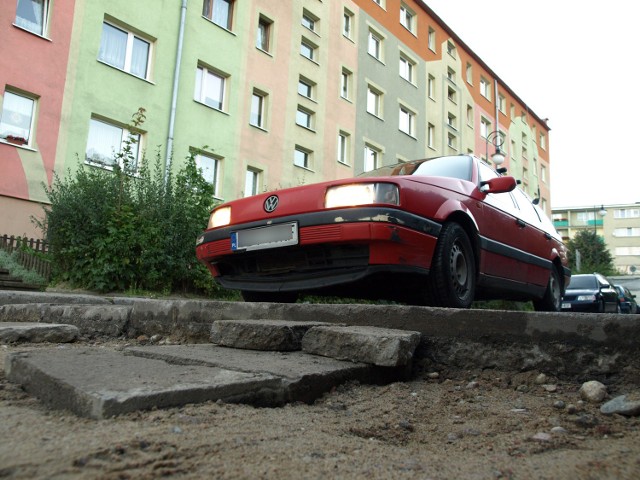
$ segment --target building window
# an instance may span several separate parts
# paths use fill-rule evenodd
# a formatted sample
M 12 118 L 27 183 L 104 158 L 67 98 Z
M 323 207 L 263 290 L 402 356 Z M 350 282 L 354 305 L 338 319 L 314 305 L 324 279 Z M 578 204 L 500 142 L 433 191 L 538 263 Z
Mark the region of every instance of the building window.
M 204 0 L 203 7 L 203 16 L 210 20 L 217 25 L 227 30 L 232 30 L 232 24 L 234 0 Z
M 347 165 L 349 164 L 350 140 L 350 136 L 348 133 L 341 131 L 338 136 L 338 150 L 337 154 L 338 158 L 338 162 Z
M 245 182 L 244 197 L 247 197 L 255 195 L 258 193 L 258 188 L 260 176 L 260 171 L 250 168 L 248 168 L 245 175 Z
M 256 47 L 261 50 L 266 52 L 270 52 L 271 36 L 272 27 L 273 23 L 272 21 L 260 15 L 257 31 L 256 42 Z
M 347 38 L 352 39 L 353 21 L 354 14 L 351 12 L 345 9 L 343 16 L 343 35 Z
M 435 78 L 431 75 L 428 76 L 427 89 L 428 97 L 431 99 L 435 99 L 435 82 L 436 82 Z
M 414 83 L 414 78 L 415 62 L 414 62 L 408 58 L 401 54 L 399 61 L 399 73 L 401 77 L 411 83 Z
M 499 111 L 503 113 L 503 114 L 506 113 L 506 98 L 501 94 L 499 94 L 498 99 L 498 105 Z
M 457 150 L 457 138 L 454 134 L 450 133 L 448 133 L 447 136 L 447 146 L 454 150 Z
M 300 76 L 298 86 L 298 94 L 310 99 L 313 99 L 313 96 L 315 84 L 309 80 Z
M 139 156 L 141 136 L 139 133 L 134 133 L 123 127 L 93 118 L 90 121 L 89 132 L 85 157 L 87 162 L 112 167 L 117 164 L 122 168 L 136 170 Z M 125 159 L 131 163 L 124 166 L 122 157 L 129 157 Z M 125 151 L 126 147 L 131 150 L 129 152 Z
M 433 124 L 429 123 L 427 129 L 427 146 L 430 148 L 435 148 L 435 127 Z
M 543 150 L 546 150 L 546 136 L 542 133 L 540 133 L 540 138 L 539 142 L 540 146 Z
M 368 86 L 367 95 L 367 112 L 381 118 L 381 98 L 382 94 L 370 86 Z
M 300 126 L 304 127 L 308 129 L 313 129 L 313 122 L 314 114 L 310 111 L 300 106 L 299 106 L 296 113 L 296 124 Z
M 448 111 L 447 118 L 447 125 L 452 128 L 457 129 L 457 119 L 455 115 L 449 112 Z
M 486 99 L 491 100 L 490 82 L 484 78 L 480 78 L 480 91 L 481 95 L 485 97 Z
M 15 23 L 18 26 L 38 35 L 43 36 L 47 33 L 47 24 L 49 5 L 49 0 L 18 0 L 17 5 Z
M 436 33 L 434 29 L 430 27 L 429 26 L 428 35 L 428 47 L 431 51 L 436 52 Z
M 252 94 L 251 105 L 250 120 L 250 124 L 257 127 L 265 129 L 265 114 L 266 100 L 267 96 L 265 93 L 255 90 L 254 90 Z
M 364 171 L 367 172 L 375 169 L 379 167 L 381 152 L 377 149 L 369 145 L 365 145 L 364 152 Z
M 197 68 L 195 91 L 194 96 L 195 100 L 218 110 L 223 110 L 225 98 L 225 94 L 226 78 L 201 66 Z
M 466 79 L 467 83 L 471 84 L 472 86 L 473 82 L 473 67 L 471 63 L 467 63 L 466 66 Z
M 402 4 L 400 8 L 400 23 L 408 30 L 413 33 L 415 33 L 415 13 L 409 9 L 406 5 Z
M 382 61 L 382 43 L 383 39 L 380 35 L 370 30 L 368 37 L 368 53 L 375 58 L 380 61 Z
M 217 159 L 207 155 L 199 154 L 195 156 L 196 165 L 204 179 L 213 186 L 213 193 L 214 197 L 218 197 L 218 186 L 219 168 L 220 161 Z
M 640 209 L 615 209 L 614 212 L 614 218 L 619 219 L 640 218 Z
M 351 98 L 352 72 L 344 68 L 343 67 L 341 75 L 341 97 L 348 100 Z
M 485 118 L 481 118 L 480 125 L 480 133 L 481 137 L 486 139 L 488 136 L 491 130 L 491 123 L 487 120 Z
M 415 135 L 415 113 L 403 106 L 400 106 L 399 115 L 399 129 L 408 135 L 413 136 Z
M 447 96 L 448 100 L 449 100 L 455 104 L 456 102 L 457 104 L 456 95 L 456 91 L 454 88 L 450 87 L 448 87 L 447 90 Z
M 317 52 L 317 48 L 314 44 L 307 40 L 303 38 L 301 42 L 300 51 L 301 55 L 312 61 L 316 62 Z
M 456 72 L 452 68 L 448 68 L 447 71 L 447 79 L 453 83 L 455 84 L 456 82 Z
M 98 57 L 100 61 L 138 77 L 146 79 L 149 71 L 150 43 L 132 33 L 116 27 L 106 22 L 103 23 L 101 42 Z
M 546 168 L 544 165 L 541 165 L 540 168 L 540 177 L 542 182 L 546 183 L 547 179 Z
M 302 168 L 309 169 L 310 165 L 311 151 L 310 151 L 299 146 L 296 146 L 294 152 L 294 165 Z
M 474 123 L 473 110 L 473 106 L 467 104 L 466 111 L 467 125 L 473 127 Z
M 33 128 L 35 105 L 35 100 L 23 95 L 19 95 L 9 91 L 5 91 L 2 101 L 2 109 L 0 113 L 0 139 L 12 144 L 29 146 L 31 143 L 31 139 Z
M 374 2 L 375 3 L 381 7 L 384 8 L 384 1 L 386 0 L 373 0 Z
M 303 13 L 301 22 L 304 27 L 317 34 L 317 26 L 319 19 L 314 15 L 305 9 Z
M 635 247 L 632 246 L 628 247 L 616 247 L 615 250 L 615 256 L 639 256 L 640 254 L 640 247 Z
M 454 44 L 450 41 L 448 41 L 447 44 L 447 53 L 454 58 L 456 58 L 456 48 Z

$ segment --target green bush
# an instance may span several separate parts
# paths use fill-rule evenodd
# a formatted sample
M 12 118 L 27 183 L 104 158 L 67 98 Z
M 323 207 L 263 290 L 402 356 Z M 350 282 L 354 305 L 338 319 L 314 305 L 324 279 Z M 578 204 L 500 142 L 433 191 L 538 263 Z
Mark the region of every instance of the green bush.
M 213 188 L 202 176 L 196 165 L 194 154 L 188 155 L 184 166 L 173 176 L 169 164 L 167 176 L 159 152 L 153 163 L 142 157 L 136 170 L 133 165 L 135 140 L 130 137 L 111 170 L 82 164 L 74 175 L 68 174 L 64 180 L 57 176 L 47 194 L 50 204 L 40 225 L 50 245 L 53 278 L 74 287 L 104 292 L 108 291 L 199 292 L 210 294 L 217 292 L 217 287 L 207 269 L 197 262 L 195 255 L 195 239 L 207 225 L 209 212 L 213 205 Z M 132 130 L 144 123 L 144 110 L 140 109 L 134 116 Z
M 12 276 L 19 278 L 24 282 L 28 284 L 41 286 L 43 289 L 46 285 L 46 279 L 36 272 L 23 267 L 18 260 L 18 255 L 15 251 L 11 254 L 0 248 L 0 267 L 8 270 Z

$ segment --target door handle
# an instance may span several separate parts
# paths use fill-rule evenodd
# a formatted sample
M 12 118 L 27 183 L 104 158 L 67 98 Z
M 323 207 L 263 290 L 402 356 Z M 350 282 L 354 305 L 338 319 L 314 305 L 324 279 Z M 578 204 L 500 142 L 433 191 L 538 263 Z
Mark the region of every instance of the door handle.
M 526 223 L 524 221 L 520 219 L 516 219 L 516 223 L 520 228 L 524 228 L 526 227 Z
M 547 240 L 551 240 L 552 236 L 549 233 L 545 232 L 544 235 Z

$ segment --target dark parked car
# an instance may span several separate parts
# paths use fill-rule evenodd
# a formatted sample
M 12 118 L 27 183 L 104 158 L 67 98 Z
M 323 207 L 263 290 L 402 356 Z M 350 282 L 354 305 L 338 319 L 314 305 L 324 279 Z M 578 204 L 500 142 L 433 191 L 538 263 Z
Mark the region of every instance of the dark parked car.
M 474 299 L 503 299 L 532 300 L 537 310 L 559 311 L 564 287 L 570 279 L 565 246 L 549 219 L 516 184 L 515 177 L 501 175 L 480 159 L 468 154 L 419 160 L 383 167 L 358 177 L 308 185 L 260 194 L 223 204 L 212 211 L 208 228 L 196 241 L 197 257 L 224 287 L 240 290 L 246 301 L 294 301 L 300 293 L 363 298 L 383 298 L 436 306 L 468 308 Z
M 621 307 L 618 296 L 618 292 L 608 279 L 599 273 L 587 274 L 572 275 L 571 282 L 564 295 L 562 301 L 562 310 L 584 312 L 615 312 L 620 313 Z
M 628 288 L 621 285 L 615 285 L 616 290 L 618 291 L 618 295 L 621 311 L 621 313 L 625 313 L 630 314 L 640 313 L 639 308 L 634 295 L 630 292 Z

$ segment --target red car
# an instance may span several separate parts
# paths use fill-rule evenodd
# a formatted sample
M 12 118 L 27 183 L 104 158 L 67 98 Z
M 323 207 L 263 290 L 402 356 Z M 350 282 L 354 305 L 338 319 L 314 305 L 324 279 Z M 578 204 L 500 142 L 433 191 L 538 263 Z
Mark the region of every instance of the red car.
M 271 301 L 292 302 L 302 293 L 308 294 L 396 300 L 421 305 L 466 308 L 476 299 L 500 299 L 533 300 L 536 310 L 560 311 L 562 296 L 570 278 L 565 247 L 549 219 L 516 185 L 514 177 L 501 175 L 480 159 L 469 155 L 458 155 L 419 160 L 383 167 L 354 178 L 325 182 L 256 195 L 222 204 L 212 211 L 208 228 L 197 240 L 196 255 L 223 287 L 240 290 L 245 301 Z

